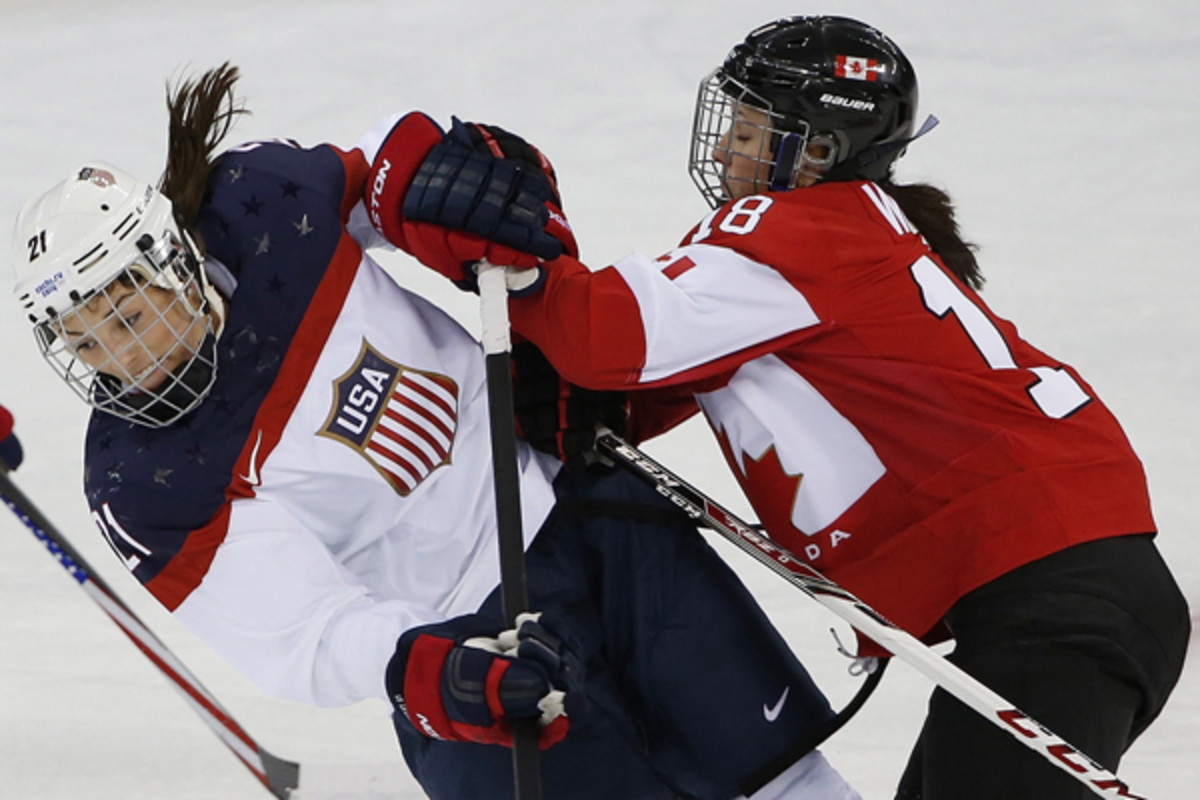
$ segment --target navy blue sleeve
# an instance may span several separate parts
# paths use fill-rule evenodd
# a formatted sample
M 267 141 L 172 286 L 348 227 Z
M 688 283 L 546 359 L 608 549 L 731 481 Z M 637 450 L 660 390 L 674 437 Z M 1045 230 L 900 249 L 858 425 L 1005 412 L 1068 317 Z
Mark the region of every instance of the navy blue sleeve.
M 334 148 L 322 146 L 307 150 L 281 143 L 267 143 L 227 152 L 215 162 L 197 226 L 205 251 L 222 261 L 239 278 L 218 344 L 217 376 L 209 397 L 191 414 L 167 428 L 150 429 L 95 411 L 86 437 L 85 490 L 95 520 L 116 552 L 144 585 L 152 582 L 185 548 L 191 553 L 205 548 L 216 549 L 234 467 L 250 436 L 258 410 L 274 384 L 297 329 L 314 298 L 344 231 L 347 183 L 344 161 Z

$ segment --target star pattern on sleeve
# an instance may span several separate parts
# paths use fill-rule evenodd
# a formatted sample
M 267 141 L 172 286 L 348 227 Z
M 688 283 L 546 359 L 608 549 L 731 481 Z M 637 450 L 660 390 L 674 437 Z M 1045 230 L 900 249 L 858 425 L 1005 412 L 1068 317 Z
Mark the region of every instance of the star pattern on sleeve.
M 308 215 L 304 214 L 299 221 L 291 223 L 296 229 L 299 236 L 302 238 L 307 237 L 316 229 L 310 224 Z
M 208 449 L 200 442 L 195 441 L 185 449 L 185 454 L 191 461 L 203 467 L 207 462 Z
M 246 216 L 260 216 L 264 203 L 257 199 L 256 195 L 252 194 L 247 200 L 241 202 Z
M 250 267 L 251 260 L 288 259 L 289 243 L 319 239 L 322 235 L 319 217 L 310 206 L 313 201 L 311 187 L 300 180 L 259 171 L 253 163 L 235 163 L 222 173 L 222 182 L 232 188 L 226 199 L 219 201 L 226 213 L 215 215 L 215 229 L 220 238 L 233 246 L 224 259 L 237 273 Z M 286 284 L 275 277 L 266 278 L 270 293 L 281 296 Z

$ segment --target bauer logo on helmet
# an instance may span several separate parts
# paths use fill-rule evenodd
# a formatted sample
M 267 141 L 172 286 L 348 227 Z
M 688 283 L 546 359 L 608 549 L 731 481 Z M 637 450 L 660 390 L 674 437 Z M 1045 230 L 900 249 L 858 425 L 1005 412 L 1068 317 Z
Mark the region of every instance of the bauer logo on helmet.
M 827 105 L 853 110 L 868 112 L 873 112 L 876 108 L 876 104 L 870 101 L 857 99 L 848 98 L 830 93 L 825 93 L 820 98 L 820 102 Z

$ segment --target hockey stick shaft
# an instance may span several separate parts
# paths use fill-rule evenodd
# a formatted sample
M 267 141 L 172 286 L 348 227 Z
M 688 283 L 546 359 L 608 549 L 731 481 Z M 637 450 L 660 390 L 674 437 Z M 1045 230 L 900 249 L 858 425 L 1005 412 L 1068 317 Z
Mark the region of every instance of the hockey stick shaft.
M 997 694 L 894 624 L 841 586 L 833 582 L 696 489 L 670 470 L 607 430 L 600 431 L 596 443 L 600 452 L 654 487 L 656 491 L 694 519 L 705 524 L 900 659 L 905 661 L 986 719 L 1088 787 L 1097 796 L 1110 799 L 1149 800 L 1145 796 L 1134 794 L 1122 780 Z
M 0 469 L 0 498 L 91 598 L 160 671 L 164 673 L 192 708 L 218 737 L 273 795 L 284 800 L 298 784 L 299 764 L 278 758 L 265 750 L 243 729 L 189 670 L 145 625 L 89 565 L 80 554 L 10 479 L 5 470 Z
M 502 609 L 507 622 L 515 627 L 517 615 L 528 610 L 528 591 L 524 560 L 524 541 L 520 502 L 520 489 L 511 366 L 511 337 L 508 313 L 508 293 L 504 267 L 490 265 L 485 260 L 477 266 L 481 301 L 481 340 L 484 348 L 500 559 Z M 514 784 L 516 800 L 540 800 L 542 796 L 539 752 L 537 742 L 537 720 L 518 720 L 513 723 L 514 742 L 513 751 Z

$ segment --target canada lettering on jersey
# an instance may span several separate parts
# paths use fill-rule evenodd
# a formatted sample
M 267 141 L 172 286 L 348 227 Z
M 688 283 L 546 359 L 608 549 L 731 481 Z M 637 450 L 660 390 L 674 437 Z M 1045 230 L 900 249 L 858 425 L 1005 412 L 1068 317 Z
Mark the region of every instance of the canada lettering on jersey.
M 458 420 L 458 386 L 449 376 L 409 368 L 388 359 L 364 340 L 354 364 L 333 383 L 331 411 L 318 433 L 347 445 L 364 457 L 401 496 L 407 496 L 439 467 L 449 463 Z

